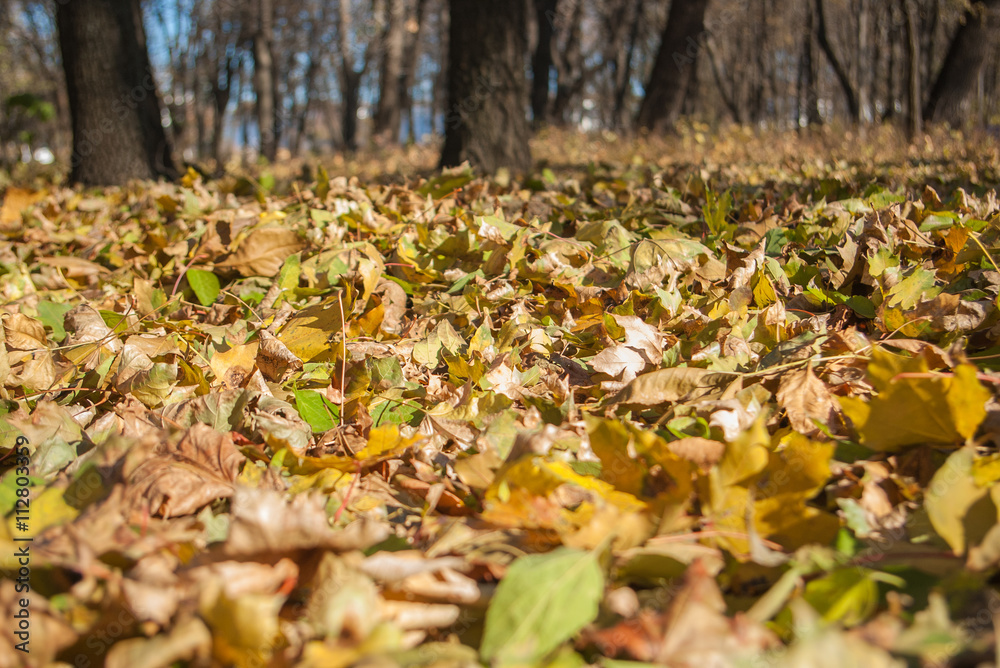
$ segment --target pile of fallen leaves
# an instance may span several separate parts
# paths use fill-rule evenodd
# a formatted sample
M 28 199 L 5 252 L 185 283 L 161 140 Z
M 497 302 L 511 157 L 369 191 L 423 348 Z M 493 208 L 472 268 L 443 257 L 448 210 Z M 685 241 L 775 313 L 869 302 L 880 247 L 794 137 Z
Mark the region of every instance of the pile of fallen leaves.
M 817 163 L 665 167 L 645 162 L 560 173 L 545 168 L 524 181 L 477 178 L 464 168 L 402 185 L 371 185 L 325 174 L 276 195 L 263 180 L 230 177 L 209 183 L 192 170 L 179 184 L 142 184 L 104 191 L 7 189 L 0 215 L 0 513 L 0 637 L 0 666 L 512 666 L 757 665 L 967 665 L 995 661 L 997 597 L 991 579 L 1000 561 L 1000 404 L 994 396 L 1000 359 L 1000 206 L 989 181 L 998 164 L 955 160 L 945 165 L 900 161 L 891 167 Z M 20 651 L 14 614 L 30 610 L 30 655 Z

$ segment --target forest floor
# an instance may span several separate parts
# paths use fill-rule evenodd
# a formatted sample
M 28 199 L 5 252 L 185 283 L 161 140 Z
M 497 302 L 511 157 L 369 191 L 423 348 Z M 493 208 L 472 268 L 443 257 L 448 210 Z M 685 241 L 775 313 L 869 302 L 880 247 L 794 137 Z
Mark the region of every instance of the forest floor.
M 994 139 L 937 132 L 910 148 L 889 132 L 800 136 L 691 128 L 663 141 L 551 134 L 534 142 L 540 168 L 520 182 L 503 173 L 485 180 L 462 168 L 433 175 L 434 151 L 420 147 L 238 172 L 211 181 L 191 169 L 181 181 L 84 192 L 35 179 L 2 192 L 0 259 L 0 665 L 143 666 L 608 666 L 997 665 L 1000 543 L 1000 267 L 1000 150 Z

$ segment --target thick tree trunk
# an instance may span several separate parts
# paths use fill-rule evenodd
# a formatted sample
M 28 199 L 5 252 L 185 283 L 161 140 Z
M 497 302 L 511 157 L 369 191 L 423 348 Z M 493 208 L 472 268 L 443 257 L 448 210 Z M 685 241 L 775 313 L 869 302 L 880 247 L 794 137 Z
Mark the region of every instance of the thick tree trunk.
M 549 92 L 550 74 L 553 64 L 552 45 L 558 0 L 535 0 L 534 5 L 536 17 L 538 38 L 532 61 L 532 68 L 531 103 L 533 122 L 536 127 L 543 125 L 547 120 L 549 105 Z
M 176 177 L 169 144 L 162 126 L 159 100 L 146 48 L 139 0 L 69 0 L 58 4 L 56 16 L 73 130 L 73 144 L 71 180 L 89 185 L 116 185 L 135 178 Z
M 275 95 L 274 64 L 272 51 L 273 37 L 273 9 L 271 0 L 256 0 L 257 17 L 257 29 L 253 41 L 254 71 L 254 85 L 256 96 L 257 121 L 260 138 L 260 153 L 271 162 L 276 158 L 275 113 Z
M 667 24 L 663 32 L 660 44 L 638 117 L 639 127 L 657 131 L 664 131 L 677 120 L 681 112 L 686 91 L 695 66 L 697 57 L 702 47 L 698 40 L 704 29 L 704 17 L 709 0 L 690 0 L 683 2 L 675 1 L 671 3 Z
M 380 75 L 381 88 L 375 120 L 375 132 L 384 139 L 394 143 L 398 141 L 401 127 L 401 109 L 403 78 L 403 59 L 405 40 L 406 8 L 405 0 L 390 0 L 389 20 L 385 36 L 385 48 Z
M 924 109 L 924 118 L 934 122 L 946 122 L 956 126 L 963 125 L 969 115 L 969 100 L 975 88 L 984 64 L 988 61 L 996 44 L 996 32 L 1000 23 L 1000 0 L 984 0 L 975 3 L 966 11 L 964 23 L 953 37 Z
M 450 14 L 448 69 L 448 104 L 445 116 L 446 135 L 441 157 L 441 166 L 455 166 L 468 159 L 474 167 L 492 173 L 502 167 L 525 173 L 531 166 L 529 146 L 530 130 L 526 115 L 527 95 L 524 56 L 526 49 L 525 0 L 449 0 Z

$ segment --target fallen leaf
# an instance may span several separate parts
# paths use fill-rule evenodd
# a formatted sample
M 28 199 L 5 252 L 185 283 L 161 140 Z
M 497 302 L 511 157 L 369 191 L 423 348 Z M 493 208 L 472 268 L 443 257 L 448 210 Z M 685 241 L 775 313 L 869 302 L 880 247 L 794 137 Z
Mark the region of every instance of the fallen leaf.
M 222 434 L 205 425 L 195 423 L 175 445 L 169 442 L 157 446 L 151 456 L 127 473 L 128 498 L 135 507 L 147 504 L 151 513 L 167 518 L 195 513 L 204 506 L 218 499 L 232 496 L 236 479 L 245 458 L 235 447 L 228 435 Z
M 221 262 L 216 263 L 216 267 L 233 268 L 243 276 L 259 276 L 272 277 L 276 275 L 287 257 L 301 251 L 305 246 L 296 231 L 282 227 L 264 227 L 252 231 L 249 236 L 242 241 L 234 252 Z
M 483 659 L 502 665 L 519 665 L 532 664 L 566 641 L 596 617 L 604 586 L 603 574 L 594 553 L 561 548 L 547 554 L 522 557 L 513 564 L 501 582 L 487 612 L 480 652 Z

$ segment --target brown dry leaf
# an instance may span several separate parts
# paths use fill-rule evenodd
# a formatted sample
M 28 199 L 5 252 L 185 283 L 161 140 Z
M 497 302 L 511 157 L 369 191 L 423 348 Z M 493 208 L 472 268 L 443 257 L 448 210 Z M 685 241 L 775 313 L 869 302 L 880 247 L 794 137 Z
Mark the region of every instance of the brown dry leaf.
M 725 443 L 700 437 L 687 437 L 669 443 L 669 450 L 679 457 L 695 464 L 705 472 L 721 460 L 726 448 Z
M 151 456 L 126 474 L 128 486 L 127 499 L 136 508 L 148 504 L 151 514 L 169 517 L 191 514 L 217 499 L 232 497 L 235 482 L 245 458 L 236 448 L 228 434 L 222 434 L 203 424 L 194 424 L 177 444 L 163 443 L 156 447 Z
M 810 365 L 804 369 L 791 372 L 783 376 L 776 396 L 778 403 L 785 408 L 790 423 L 793 429 L 807 436 L 814 436 L 822 432 L 813 421 L 816 420 L 836 432 L 838 405 L 826 386 L 813 372 Z
M 650 372 L 637 377 L 607 402 L 611 404 L 618 404 L 651 406 L 695 398 L 718 387 L 723 383 L 732 379 L 731 375 L 690 367 L 674 367 Z
M 59 268 L 62 275 L 72 278 L 86 278 L 88 283 L 96 281 L 97 277 L 103 274 L 109 274 L 110 270 L 99 264 L 78 257 L 66 256 L 51 256 L 39 258 L 40 263 Z
M 5 577 L 0 583 L 0 610 L 5 622 L 0 628 L 0 666 L 8 667 L 23 666 L 29 667 L 54 665 L 55 656 L 65 648 L 72 645 L 78 639 L 78 632 L 63 618 L 63 614 L 54 608 L 46 598 L 34 591 L 17 591 L 13 577 Z M 19 631 L 16 615 L 22 611 L 29 613 L 29 624 L 27 630 Z M 15 647 L 26 640 L 28 652 L 22 652 Z M 16 633 L 25 633 L 20 638 Z M 26 607 L 21 601 L 27 601 Z
M 5 340 L 7 363 L 10 370 L 5 382 L 8 387 L 22 386 L 29 391 L 47 390 L 55 383 L 57 370 L 52 355 L 48 348 L 47 339 L 43 325 L 38 321 L 18 313 L 13 314 L 3 313 L 2 318 Z
M 457 622 L 462 611 L 460 607 L 456 605 L 390 600 L 383 599 L 379 603 L 380 614 L 387 620 L 393 622 L 395 626 L 403 630 L 418 630 L 449 627 Z
M 2 320 L 5 332 L 5 342 L 8 349 L 12 351 L 35 352 L 47 351 L 48 349 L 44 325 L 39 321 L 19 313 L 3 313 Z
M 513 400 L 522 398 L 524 389 L 520 374 L 509 363 L 509 354 L 505 353 L 493 362 L 488 372 L 484 375 L 484 379 L 490 383 L 492 391 L 503 395 Z
M 235 252 L 223 261 L 215 265 L 221 268 L 233 268 L 243 276 L 258 276 L 271 277 L 277 274 L 286 258 L 302 250 L 305 245 L 294 230 L 282 227 L 267 227 L 253 230 L 248 237 L 241 242 Z
M 105 668 L 159 668 L 172 665 L 193 663 L 198 664 L 206 662 L 211 657 L 212 635 L 205 623 L 196 617 L 191 617 L 186 620 L 177 623 L 169 632 L 149 638 L 140 637 L 123 640 L 116 643 L 109 649 L 104 664 Z
M 289 558 L 281 558 L 274 564 L 251 561 L 224 560 L 197 566 L 182 573 L 185 581 L 193 584 L 196 590 L 211 587 L 216 583 L 221 585 L 222 591 L 226 596 L 233 599 L 248 595 L 258 594 L 271 595 L 280 591 L 287 583 L 297 581 L 300 573 L 298 565 Z
M 764 262 L 765 256 L 765 240 L 762 239 L 759 245 L 749 253 L 735 246 L 727 245 L 726 249 L 727 255 L 727 270 L 729 274 L 729 289 L 734 290 L 749 286 L 753 275 Z
M 6 328 L 0 322 L 0 392 L 2 392 L 11 371 L 7 352 L 5 330 Z
M 959 294 L 943 293 L 931 299 L 920 303 L 914 311 L 908 315 L 914 319 L 927 319 L 933 328 L 941 331 L 952 332 L 958 331 L 965 332 L 975 331 L 985 320 L 994 307 L 994 302 L 987 300 L 971 301 L 963 300 Z
M 664 337 L 653 327 L 636 316 L 627 316 L 615 315 L 615 320 L 625 331 L 625 338 L 624 345 L 637 351 L 643 355 L 647 362 L 654 365 L 659 365 L 663 358 L 663 343 Z
M 624 656 L 635 660 L 673 666 L 722 666 L 735 664 L 740 658 L 748 659 L 779 645 L 777 637 L 764 626 L 739 615 L 732 619 L 725 615 L 726 605 L 712 574 L 701 561 L 697 559 L 685 572 L 683 584 L 662 614 L 642 611 L 637 619 L 624 621 L 614 627 L 592 632 L 586 637 L 608 656 Z
M 603 350 L 591 359 L 590 364 L 597 371 L 616 378 L 620 377 L 626 382 L 633 380 L 645 367 L 648 361 L 640 353 L 630 347 L 623 345 L 616 345 Z
M 116 389 L 123 395 L 131 395 L 149 407 L 157 406 L 165 401 L 170 394 L 177 380 L 178 366 L 176 361 L 169 363 L 155 363 L 137 346 L 126 342 L 120 355 L 117 373 L 114 380 Z
M 236 558 L 273 553 L 285 553 L 301 549 L 323 548 L 341 552 L 366 548 L 385 539 L 389 530 L 383 525 L 363 520 L 356 521 L 344 529 L 336 530 L 332 528 L 326 511 L 327 497 L 320 494 L 300 494 L 287 501 L 283 492 L 242 487 L 236 488 L 232 501 L 232 523 L 228 538 L 222 547 L 227 556 Z
M 282 381 L 286 373 L 301 370 L 303 362 L 297 357 L 278 339 L 265 329 L 258 332 L 260 339 L 260 345 L 256 355 L 256 363 L 258 368 L 267 380 L 274 382 Z
M 107 355 L 122 351 L 122 342 L 112 330 L 108 327 L 99 313 L 89 305 L 81 304 L 68 311 L 64 317 L 64 325 L 69 335 L 64 343 L 71 348 L 64 351 L 63 355 L 80 369 L 86 371 L 93 370 L 103 362 Z
M 407 295 L 403 288 L 395 282 L 385 279 L 380 279 L 373 293 L 381 295 L 384 313 L 380 328 L 385 333 L 394 334 L 398 333 L 401 327 L 402 320 L 407 308 Z

